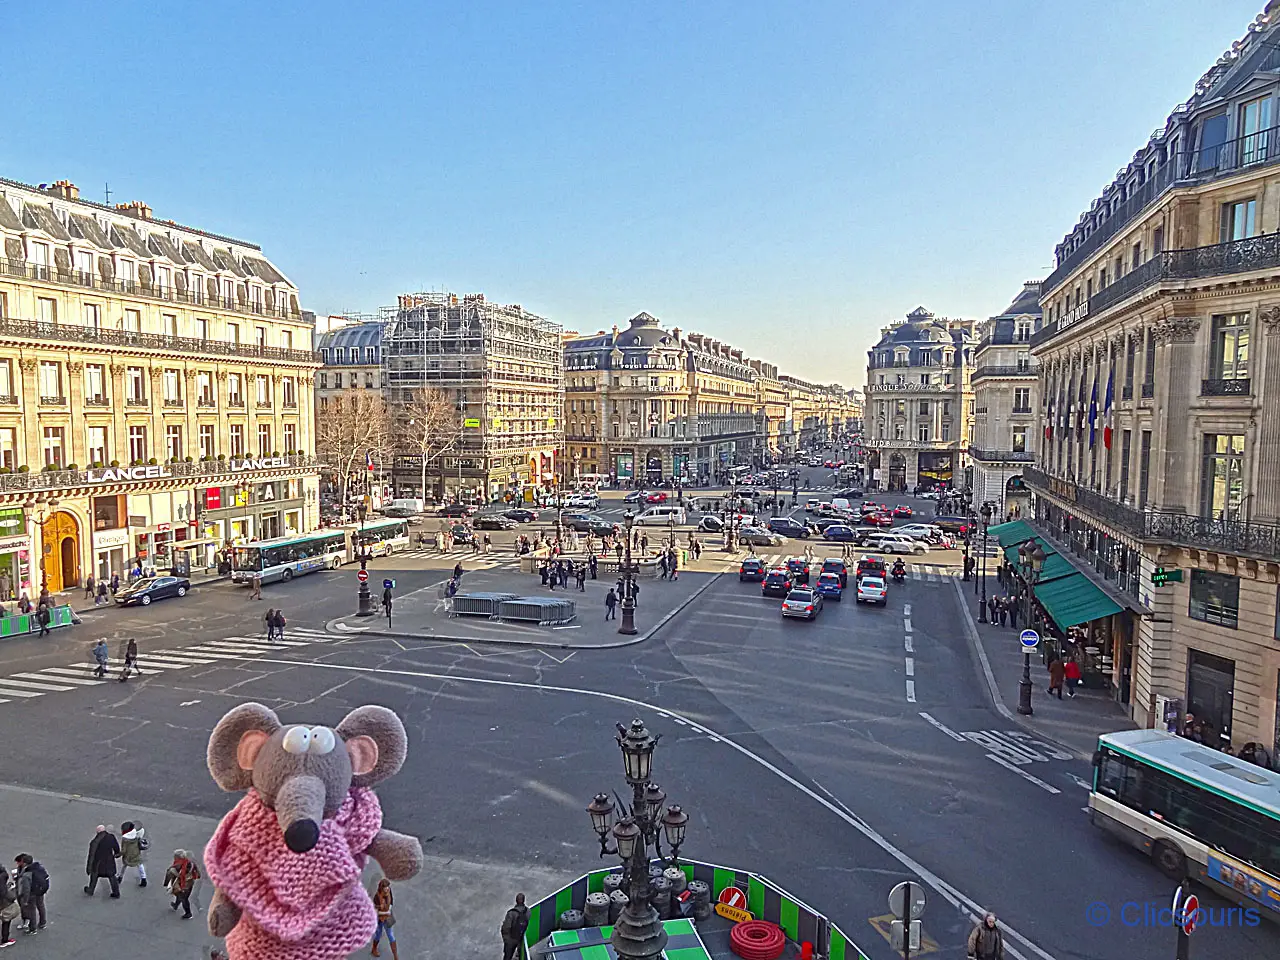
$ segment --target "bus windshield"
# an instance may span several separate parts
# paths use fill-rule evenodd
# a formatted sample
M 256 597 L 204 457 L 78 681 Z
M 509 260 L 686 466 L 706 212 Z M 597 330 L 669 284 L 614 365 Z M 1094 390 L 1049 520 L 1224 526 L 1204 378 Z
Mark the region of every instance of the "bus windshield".
M 261 554 L 258 547 L 238 546 L 233 548 L 232 557 L 233 571 L 261 571 Z

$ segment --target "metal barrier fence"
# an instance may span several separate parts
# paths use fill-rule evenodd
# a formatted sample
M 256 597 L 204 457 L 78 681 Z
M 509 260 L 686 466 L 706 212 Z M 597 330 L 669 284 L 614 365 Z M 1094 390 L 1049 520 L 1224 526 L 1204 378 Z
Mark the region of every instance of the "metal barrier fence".
M 531 597 L 521 597 L 497 602 L 494 619 L 531 622 L 543 625 L 566 623 L 576 618 L 576 605 L 574 601 L 551 598 Z
M 492 618 L 496 616 L 498 607 L 501 602 L 518 599 L 518 595 L 510 593 L 479 592 L 481 593 L 458 593 L 452 599 L 451 613 L 456 616 L 481 616 L 487 618 Z

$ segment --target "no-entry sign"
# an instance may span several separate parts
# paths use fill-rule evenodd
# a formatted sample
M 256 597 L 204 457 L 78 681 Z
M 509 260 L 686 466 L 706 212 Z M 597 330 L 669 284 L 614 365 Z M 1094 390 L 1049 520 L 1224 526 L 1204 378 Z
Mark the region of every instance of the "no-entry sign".
M 731 886 L 724 888 L 720 893 L 718 898 L 719 902 L 735 908 L 745 910 L 747 907 L 747 897 L 741 889 Z
M 364 583 L 368 581 L 369 575 L 367 570 L 361 570 L 357 572 L 357 578 L 359 582 Z
M 1196 928 L 1199 908 L 1198 897 L 1193 894 L 1186 897 L 1182 905 L 1182 914 L 1180 918 L 1182 928 L 1186 935 L 1191 935 Z

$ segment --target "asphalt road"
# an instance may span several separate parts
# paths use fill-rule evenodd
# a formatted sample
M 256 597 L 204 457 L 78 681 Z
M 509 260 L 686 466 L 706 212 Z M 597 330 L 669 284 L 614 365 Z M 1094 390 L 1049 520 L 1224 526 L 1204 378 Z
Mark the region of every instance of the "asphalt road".
M 655 776 L 691 815 L 686 854 L 762 872 L 836 920 L 874 960 L 894 956 L 870 921 L 887 913 L 886 893 L 899 879 L 924 879 L 930 898 L 923 925 L 942 958 L 961 958 L 970 909 L 993 908 L 1012 929 L 1010 957 L 1113 960 L 1173 954 L 1172 932 L 1122 925 L 1090 926 L 1086 912 L 1099 901 L 1117 918 L 1125 901 L 1167 903 L 1170 886 L 1141 856 L 1104 838 L 1083 813 L 1089 769 L 1048 743 L 1034 743 L 985 705 L 959 622 L 956 594 L 944 577 L 893 588 L 886 609 L 832 603 L 815 623 L 780 621 L 776 602 L 761 599 L 758 586 L 723 576 L 649 642 L 617 651 L 504 648 L 326 634 L 326 623 L 353 611 L 355 577 L 349 567 L 266 588 L 261 603 L 223 582 L 139 611 L 110 611 L 46 641 L 23 639 L 0 644 L 0 671 L 6 676 L 72 669 L 97 635 L 139 638 L 143 668 L 168 656 L 171 667 L 127 683 L 77 684 L 0 704 L 10 735 L 0 756 L 0 781 L 216 817 L 231 805 L 203 769 L 208 730 L 231 705 L 254 698 L 289 718 L 331 724 L 360 703 L 383 702 L 402 715 L 412 739 L 407 769 L 380 789 L 389 826 L 418 833 L 432 855 L 501 864 L 528 864 L 578 874 L 600 862 L 584 808 L 594 792 L 624 788 L 612 727 L 637 715 L 662 735 Z M 1197 935 L 1196 952 L 1207 957 L 1280 955 L 1280 935 L 1269 927 L 1206 929 Z M 372 564 L 373 578 L 396 577 L 399 593 L 437 582 L 452 559 L 398 555 Z M 277 651 L 253 646 L 267 605 L 285 608 L 294 645 Z

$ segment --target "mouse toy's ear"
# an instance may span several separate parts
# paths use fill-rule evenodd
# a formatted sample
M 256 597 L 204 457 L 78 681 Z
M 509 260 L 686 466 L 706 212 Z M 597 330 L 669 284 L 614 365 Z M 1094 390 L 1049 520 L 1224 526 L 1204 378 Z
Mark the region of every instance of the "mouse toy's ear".
M 351 759 L 353 773 L 352 786 L 369 787 L 390 777 L 400 770 L 407 755 L 408 738 L 402 723 L 394 712 L 382 706 L 366 705 L 355 709 L 344 718 L 335 730 L 344 741 Z
M 257 703 L 244 703 L 232 709 L 216 725 L 210 737 L 207 753 L 208 768 L 215 782 L 225 791 L 247 790 L 252 784 L 252 771 L 261 746 L 282 726 L 275 713 L 267 707 Z

